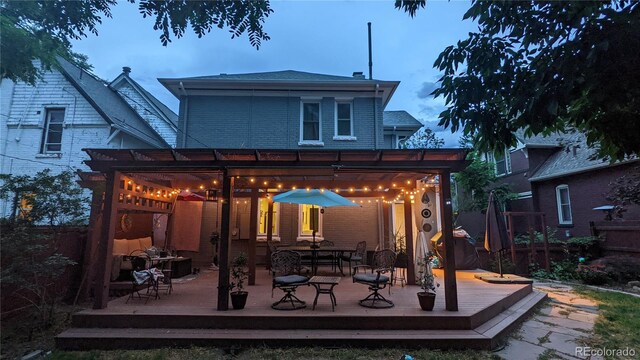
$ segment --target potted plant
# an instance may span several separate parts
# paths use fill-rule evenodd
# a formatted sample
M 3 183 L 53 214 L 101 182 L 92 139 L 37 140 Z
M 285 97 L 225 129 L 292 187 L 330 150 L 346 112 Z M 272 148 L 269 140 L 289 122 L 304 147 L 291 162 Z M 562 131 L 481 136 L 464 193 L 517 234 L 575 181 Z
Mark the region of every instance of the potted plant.
M 393 235 L 393 240 L 394 250 L 396 253 L 396 257 L 395 268 L 408 268 L 408 256 L 406 250 L 406 245 L 405 236 L 400 234 L 400 230 L 398 228 Z
M 422 310 L 429 311 L 433 310 L 436 296 L 436 288 L 441 285 L 435 281 L 435 277 L 432 271 L 432 262 L 434 258 L 434 253 L 429 251 L 422 257 L 418 259 L 419 270 L 418 275 L 418 282 L 423 290 L 417 293 L 420 306 Z
M 243 309 L 246 303 L 248 292 L 244 290 L 244 282 L 248 279 L 247 258 L 245 253 L 241 253 L 231 261 L 231 275 L 232 281 L 230 284 L 230 293 L 233 309 Z

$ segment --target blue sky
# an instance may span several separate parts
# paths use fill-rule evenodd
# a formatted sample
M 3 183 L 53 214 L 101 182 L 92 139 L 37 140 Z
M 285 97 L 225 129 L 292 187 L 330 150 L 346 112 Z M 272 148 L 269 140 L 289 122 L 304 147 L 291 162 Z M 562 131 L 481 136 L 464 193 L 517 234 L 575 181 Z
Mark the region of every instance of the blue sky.
M 110 81 L 119 75 L 123 66 L 131 66 L 133 78 L 177 113 L 178 101 L 158 82 L 156 78 L 212 75 L 222 73 L 239 73 L 286 70 L 293 70 L 349 76 L 356 70 L 368 74 L 367 22 L 372 22 L 373 46 L 373 74 L 376 79 L 402 81 L 386 110 L 406 110 L 419 120 L 434 121 L 443 107 L 442 101 L 428 96 L 439 76 L 432 63 L 445 47 L 465 38 L 476 28 L 471 21 L 462 21 L 462 16 L 469 6 L 469 1 L 439 1 L 429 0 L 425 9 L 420 10 L 415 18 L 395 9 L 392 1 L 272 1 L 274 13 L 266 19 L 264 28 L 272 38 L 255 51 L 245 36 L 233 40 L 226 30 L 215 30 L 201 38 L 189 32 L 182 39 L 175 39 L 166 47 L 162 46 L 159 39 L 160 33 L 153 30 L 153 19 L 143 19 L 135 4 L 123 2 L 112 9 L 113 19 L 103 19 L 103 24 L 98 27 L 99 35 L 72 42 L 74 50 L 87 55 L 96 75 Z M 457 136 L 435 128 L 435 123 L 426 123 L 445 138 L 447 147 L 457 146 Z

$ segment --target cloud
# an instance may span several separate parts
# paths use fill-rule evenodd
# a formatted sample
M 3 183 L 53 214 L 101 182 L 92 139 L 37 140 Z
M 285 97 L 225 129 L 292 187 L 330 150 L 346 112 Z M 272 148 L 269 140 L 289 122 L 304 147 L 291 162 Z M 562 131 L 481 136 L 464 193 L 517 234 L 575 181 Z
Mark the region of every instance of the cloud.
M 440 113 L 446 109 L 444 105 L 437 103 L 427 101 L 427 102 L 419 104 L 420 109 L 419 113 L 425 117 L 427 121 L 431 121 L 436 119 Z
M 431 98 L 434 96 L 430 95 L 438 86 L 438 84 L 435 80 L 434 82 L 426 81 L 428 82 L 423 82 L 421 87 L 417 92 L 417 97 L 421 99 L 426 99 Z

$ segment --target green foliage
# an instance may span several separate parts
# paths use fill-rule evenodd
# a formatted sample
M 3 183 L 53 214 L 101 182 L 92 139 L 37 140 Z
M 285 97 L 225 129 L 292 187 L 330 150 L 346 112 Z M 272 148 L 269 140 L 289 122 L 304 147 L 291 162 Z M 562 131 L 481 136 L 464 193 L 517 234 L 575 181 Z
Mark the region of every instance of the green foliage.
M 562 281 L 573 280 L 578 279 L 578 275 L 576 271 L 577 267 L 577 262 L 573 260 L 564 260 L 556 262 L 551 261 L 550 272 L 548 272 L 543 269 L 537 269 L 534 265 L 530 265 L 530 275 L 535 278 L 544 279 L 550 279 Z
M 591 285 L 602 285 L 607 283 L 612 280 L 610 275 L 605 270 L 605 265 L 579 265 L 576 271 L 578 278 L 586 284 Z
M 504 255 L 502 255 L 502 273 L 509 273 L 514 274 L 516 271 L 516 266 L 511 260 L 511 258 Z M 499 265 L 498 253 L 494 253 L 492 257 L 491 255 L 488 262 L 488 270 L 495 273 L 499 273 L 500 266 Z
M 472 19 L 478 23 L 478 32 L 470 33 L 468 38 L 444 49 L 433 65 L 444 73 L 432 95 L 444 98 L 448 108 L 440 114 L 440 124 L 454 131 L 462 130 L 466 134 L 477 134 L 478 146 L 485 151 L 502 149 L 516 144 L 515 131 L 523 129 L 527 135 L 578 130 L 586 135 L 588 145 L 599 149 L 598 156 L 617 160 L 640 152 L 637 136 L 640 132 L 640 61 L 640 7 L 638 1 L 626 0 L 607 2 L 592 1 L 546 2 L 474 1 L 463 19 Z M 414 16 L 417 10 L 425 6 L 425 1 L 396 1 L 396 7 Z
M 74 181 L 75 174 L 68 172 L 63 172 L 52 176 L 50 169 L 46 169 L 37 173 L 33 176 L 20 176 L 0 174 L 0 180 L 2 184 L 0 188 L 0 197 L 12 201 L 12 210 L 10 218 L 13 222 L 16 218 L 35 224 L 45 224 L 53 227 L 82 224 L 86 222 L 87 205 L 90 201 L 82 195 L 82 190 Z M 19 205 L 22 199 L 25 203 L 24 207 Z
M 85 205 L 89 200 L 82 198 L 82 191 L 73 180 L 73 174 L 68 172 L 54 175 L 47 169 L 32 176 L 0 175 L 0 197 L 12 201 L 12 213 L 10 219 L 3 219 L 0 240 L 2 251 L 2 265 L 0 281 L 4 298 L 15 297 L 22 299 L 29 311 L 24 323 L 27 332 L 31 335 L 34 330 L 48 327 L 51 323 L 57 301 L 62 294 L 58 293 L 55 284 L 67 267 L 76 263 L 58 252 L 60 227 L 82 223 L 85 217 Z M 36 227 L 45 223 L 47 227 Z
M 48 70 L 57 65 L 56 56 L 61 56 L 85 69 L 89 69 L 85 56 L 75 53 L 71 49 L 70 40 L 86 38 L 89 33 L 98 35 L 97 27 L 102 21 L 103 17 L 111 18 L 111 7 L 117 4 L 116 0 L 53 1 L 18 1 L 0 0 L 0 31 L 2 38 L 0 53 L 0 77 L 34 84 L 44 70 Z M 161 31 L 160 40 L 165 47 L 171 40 L 171 34 L 176 38 L 181 38 L 190 27 L 199 38 L 203 36 L 215 28 L 228 29 L 233 39 L 247 33 L 252 46 L 259 48 L 262 41 L 270 39 L 262 27 L 265 20 L 273 11 L 270 7 L 269 0 L 210 1 L 162 0 L 138 0 L 138 8 L 143 17 L 151 17 L 155 19 L 154 30 Z M 33 60 L 38 60 L 40 67 L 34 64 Z M 127 0 L 135 4 L 137 0 Z
M 436 149 L 444 147 L 444 140 L 435 134 L 432 129 L 428 128 L 422 128 L 405 141 L 400 144 L 400 147 L 404 149 L 419 149 L 434 148 Z
M 483 160 L 474 153 L 470 153 L 471 163 L 466 169 L 461 172 L 454 174 L 454 180 L 464 191 L 460 193 L 458 207 L 460 211 L 478 211 L 486 209 L 488 204 L 488 194 L 493 190 L 499 203 L 503 204 L 509 200 L 515 198 L 516 194 L 512 193 L 508 184 L 495 185 L 495 181 L 497 180 L 493 164 Z
M 245 253 L 241 253 L 233 259 L 231 263 L 231 275 L 232 281 L 230 284 L 230 291 L 236 289 L 235 293 L 244 291 L 244 283 L 248 277 L 248 271 L 247 267 L 248 261 L 247 257 Z
M 623 207 L 634 204 L 636 205 L 640 205 L 640 165 L 637 165 L 611 183 L 609 185 L 609 190 L 607 194 L 607 199 L 614 202 L 618 206 Z M 621 215 L 622 209 L 618 209 L 617 217 L 622 217 Z

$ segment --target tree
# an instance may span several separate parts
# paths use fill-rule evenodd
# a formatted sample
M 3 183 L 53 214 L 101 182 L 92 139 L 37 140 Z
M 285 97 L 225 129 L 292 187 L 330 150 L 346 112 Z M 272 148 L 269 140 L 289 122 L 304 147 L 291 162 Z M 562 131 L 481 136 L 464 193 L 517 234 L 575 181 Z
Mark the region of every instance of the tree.
M 640 165 L 635 165 L 624 174 L 614 181 L 609 184 L 609 189 L 606 195 L 607 199 L 614 202 L 616 207 L 612 210 L 613 215 L 618 215 L 615 217 L 621 217 L 622 213 L 626 211 L 626 207 L 630 205 L 640 205 Z
M 484 150 L 495 150 L 516 144 L 515 131 L 523 128 L 526 135 L 579 130 L 585 134 L 589 145 L 598 148 L 600 157 L 618 160 L 640 152 L 640 72 L 640 7 L 637 0 L 543 2 L 525 1 L 474 1 L 463 19 L 474 19 L 478 24 L 478 32 L 470 33 L 468 38 L 444 49 L 433 65 L 443 72 L 439 85 L 432 94 L 445 100 L 448 108 L 440 114 L 440 124 L 457 131 L 462 129 L 465 134 L 478 134 L 478 146 Z M 427 3 L 422 1 L 396 1 L 396 7 L 413 15 Z
M 515 198 L 516 194 L 511 192 L 509 184 L 496 184 L 497 178 L 495 174 L 494 164 L 483 159 L 481 152 L 472 148 L 476 142 L 473 136 L 466 135 L 459 139 L 459 147 L 470 149 L 466 159 L 471 161 L 470 165 L 462 171 L 453 175 L 455 183 L 458 184 L 463 191 L 458 193 L 458 210 L 468 212 L 485 210 L 488 205 L 488 194 L 493 190 L 499 203 L 504 204 L 509 200 Z
M 12 212 L 9 219 L 1 219 L 0 245 L 2 250 L 2 266 L 0 277 L 3 299 L 12 296 L 20 299 L 29 307 L 31 321 L 26 319 L 23 323 L 30 338 L 35 329 L 50 325 L 59 293 L 55 285 L 57 280 L 64 272 L 67 267 L 76 263 L 59 253 L 60 231 L 62 227 L 84 223 L 88 200 L 82 197 L 82 191 L 73 180 L 74 175 L 68 171 L 53 176 L 47 168 L 33 176 L 19 176 L 0 174 L 0 197 L 12 201 Z
M 400 144 L 400 147 L 404 149 L 409 149 L 442 148 L 444 145 L 444 140 L 436 135 L 434 131 L 429 128 L 423 127 L 409 138 Z
M 61 56 L 85 69 L 90 69 L 85 56 L 72 52 L 70 40 L 85 38 L 91 33 L 98 36 L 97 25 L 101 23 L 103 17 L 111 18 L 111 7 L 116 4 L 117 0 L 95 0 L 73 1 L 58 0 L 38 1 L 22 1 L 0 0 L 0 32 L 2 39 L 0 50 L 0 77 L 34 84 L 43 71 L 57 65 L 56 56 Z M 213 28 L 228 29 L 233 39 L 247 32 L 251 45 L 259 49 L 262 41 L 271 39 L 261 26 L 272 11 L 268 0 L 209 1 L 165 0 L 127 0 L 133 4 L 137 1 L 139 10 L 143 17 L 155 17 L 154 29 L 161 31 L 160 40 L 165 47 L 171 40 L 171 36 L 181 38 L 189 26 L 199 38 L 210 32 Z M 39 67 L 32 62 L 39 61 Z

